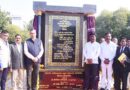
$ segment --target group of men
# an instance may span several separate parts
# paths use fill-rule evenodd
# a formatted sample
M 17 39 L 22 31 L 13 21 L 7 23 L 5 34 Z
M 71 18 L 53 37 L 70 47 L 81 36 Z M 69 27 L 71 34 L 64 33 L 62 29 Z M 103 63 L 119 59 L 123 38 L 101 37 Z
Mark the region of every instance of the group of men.
M 100 86 L 100 90 L 111 90 L 113 82 L 113 77 L 114 79 L 114 90 L 127 90 L 127 80 L 128 74 L 130 71 L 130 50 L 129 45 L 130 47 L 130 41 L 123 37 L 123 39 L 122 37 L 118 46 L 114 41 L 116 40 L 111 41 L 112 36 L 110 32 L 109 32 L 105 34 L 105 40 L 101 40 L 104 41 L 100 43 L 96 42 L 96 37 L 95 33 L 90 33 L 89 41 L 90 39 L 90 41 L 86 43 L 83 49 L 83 54 L 85 58 L 84 63 L 85 74 L 84 85 L 84 90 L 98 90 L 99 73 L 101 73 Z M 120 58 L 122 54 L 125 54 L 126 57 L 123 57 L 123 60 L 119 61 L 119 56 Z M 99 72 L 99 71 L 101 67 L 101 72 Z M 100 60 L 100 65 L 99 63 Z M 90 86 L 91 84 L 91 88 Z
M 125 39 L 127 38 L 122 38 L 120 41 L 119 45 L 118 45 L 111 41 L 111 37 L 112 37 L 110 32 L 109 32 L 105 34 L 105 40 L 100 44 L 96 41 L 96 37 L 95 33 L 91 33 L 89 37 L 90 41 L 86 43 L 83 49 L 83 54 L 85 58 L 84 65 L 85 71 L 84 86 L 84 90 L 89 90 L 91 83 L 91 89 L 94 90 L 98 90 L 99 72 L 101 66 L 101 90 L 111 90 L 112 86 L 112 80 L 114 76 L 114 89 L 117 90 L 127 90 L 127 80 L 128 74 L 130 71 L 130 40 Z M 43 45 L 41 40 L 36 38 L 36 30 L 34 30 L 30 31 L 30 38 L 28 39 L 23 43 L 22 42 L 22 38 L 20 34 L 15 35 L 15 42 L 11 44 L 8 43 L 8 39 L 9 35 L 8 31 L 4 30 L 0 33 L 0 82 L 1 90 L 5 90 L 7 76 L 10 69 L 12 73 L 12 84 L 13 90 L 18 90 L 18 88 L 23 88 L 23 79 L 24 69 L 26 69 L 27 77 L 27 90 L 37 90 L 37 83 L 38 79 L 39 67 L 43 53 L 44 52 Z M 122 53 L 126 54 L 126 58 L 125 58 L 121 61 L 118 60 Z M 99 67 L 99 60 L 101 60 L 101 64 Z M 17 83 L 17 80 L 18 76 L 19 78 Z M 128 40 L 128 45 L 127 43 Z
M 12 73 L 12 86 L 13 90 L 17 90 L 22 89 L 24 88 L 23 84 L 24 76 L 23 78 L 24 71 L 26 68 L 27 80 L 27 90 L 37 90 L 37 83 L 38 79 L 39 67 L 41 61 L 41 57 L 42 57 L 44 51 L 42 42 L 41 40 L 36 38 L 36 30 L 34 30 L 30 31 L 30 38 L 28 39 L 23 43 L 22 42 L 22 38 L 20 34 L 15 35 L 15 39 L 14 43 L 10 44 L 8 43 L 8 39 L 9 35 L 8 31 L 4 30 L 0 32 L 0 84 L 1 90 L 6 90 L 6 81 L 8 73 L 10 70 Z

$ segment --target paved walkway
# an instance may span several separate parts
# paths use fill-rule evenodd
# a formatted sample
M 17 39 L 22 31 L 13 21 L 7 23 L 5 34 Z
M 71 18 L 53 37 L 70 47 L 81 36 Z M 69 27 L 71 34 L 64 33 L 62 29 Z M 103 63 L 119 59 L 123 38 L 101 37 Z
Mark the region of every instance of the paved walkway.
M 12 86 L 11 73 L 9 73 L 6 84 L 6 90 L 13 90 L 12 87 Z M 24 79 L 23 84 L 23 88 L 22 89 L 18 88 L 17 90 L 26 90 L 26 71 L 24 71 L 24 77 L 23 75 Z
M 11 73 L 9 73 L 6 84 L 6 90 L 13 90 L 11 85 L 12 85 L 11 77 Z M 24 77 L 23 75 L 24 79 L 23 84 L 24 84 L 23 87 L 23 89 L 18 88 L 17 90 L 27 90 L 26 87 L 26 71 L 24 71 Z M 128 82 L 128 86 L 129 90 L 130 90 L 130 74 L 129 72 Z M 98 83 L 100 84 L 100 82 Z M 100 87 L 100 85 L 98 86 Z M 112 90 L 114 90 L 113 88 Z M 76 88 L 76 90 L 77 90 L 77 89 Z

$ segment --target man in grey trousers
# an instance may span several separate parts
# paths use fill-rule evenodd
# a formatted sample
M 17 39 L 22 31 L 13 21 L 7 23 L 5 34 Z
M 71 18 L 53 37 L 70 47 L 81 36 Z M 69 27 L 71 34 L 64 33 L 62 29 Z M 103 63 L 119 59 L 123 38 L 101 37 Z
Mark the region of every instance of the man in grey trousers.
M 27 39 L 24 44 L 24 52 L 27 57 L 26 61 L 25 59 L 26 64 L 27 76 L 27 90 L 37 90 L 37 83 L 38 79 L 39 69 L 40 64 L 42 55 L 43 55 L 43 50 L 44 52 L 43 47 L 43 45 L 41 40 L 37 38 L 36 37 L 36 30 L 32 30 L 31 32 L 30 30 L 30 37 L 32 38 Z

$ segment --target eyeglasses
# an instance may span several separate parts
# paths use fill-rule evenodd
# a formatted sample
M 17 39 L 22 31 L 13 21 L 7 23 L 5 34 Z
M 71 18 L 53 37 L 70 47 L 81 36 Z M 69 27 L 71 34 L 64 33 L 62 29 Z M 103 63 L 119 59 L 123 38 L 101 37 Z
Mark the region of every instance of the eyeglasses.
M 20 38 L 15 38 L 18 39 L 22 39 Z
M 32 34 L 37 34 L 35 33 L 29 33 Z
M 9 37 L 9 35 L 7 34 L 3 34 L 4 37 Z

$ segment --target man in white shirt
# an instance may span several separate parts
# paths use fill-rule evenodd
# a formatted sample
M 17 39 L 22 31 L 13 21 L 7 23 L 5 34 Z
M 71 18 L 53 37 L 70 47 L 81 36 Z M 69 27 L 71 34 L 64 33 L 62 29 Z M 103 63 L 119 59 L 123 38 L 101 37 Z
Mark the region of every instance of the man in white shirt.
M 85 62 L 84 60 L 85 64 L 84 66 L 85 68 L 85 73 L 84 86 L 84 90 L 89 90 L 89 86 L 91 83 L 92 87 L 92 90 L 98 90 L 97 82 L 98 80 L 98 74 L 97 76 L 98 72 L 98 59 L 100 52 L 100 47 L 99 43 L 96 42 L 96 37 L 94 33 L 91 33 L 89 39 L 90 37 L 90 41 L 86 43 L 84 49 L 83 50 L 83 54 L 85 58 Z M 91 82 L 90 80 L 91 78 Z
M 5 90 L 5 86 L 8 73 L 9 69 L 8 67 L 10 66 L 10 50 L 8 40 L 9 35 L 8 31 L 4 30 L 1 32 L 0 39 L 0 84 L 1 90 Z
M 101 68 L 102 72 L 101 79 L 101 90 L 105 90 L 106 87 L 107 90 L 111 90 L 112 84 L 112 72 L 113 74 L 112 66 L 114 57 L 115 57 L 117 45 L 111 41 L 111 33 L 106 33 L 105 36 L 105 42 L 101 43 L 100 47 L 101 49 L 100 57 L 101 61 Z

